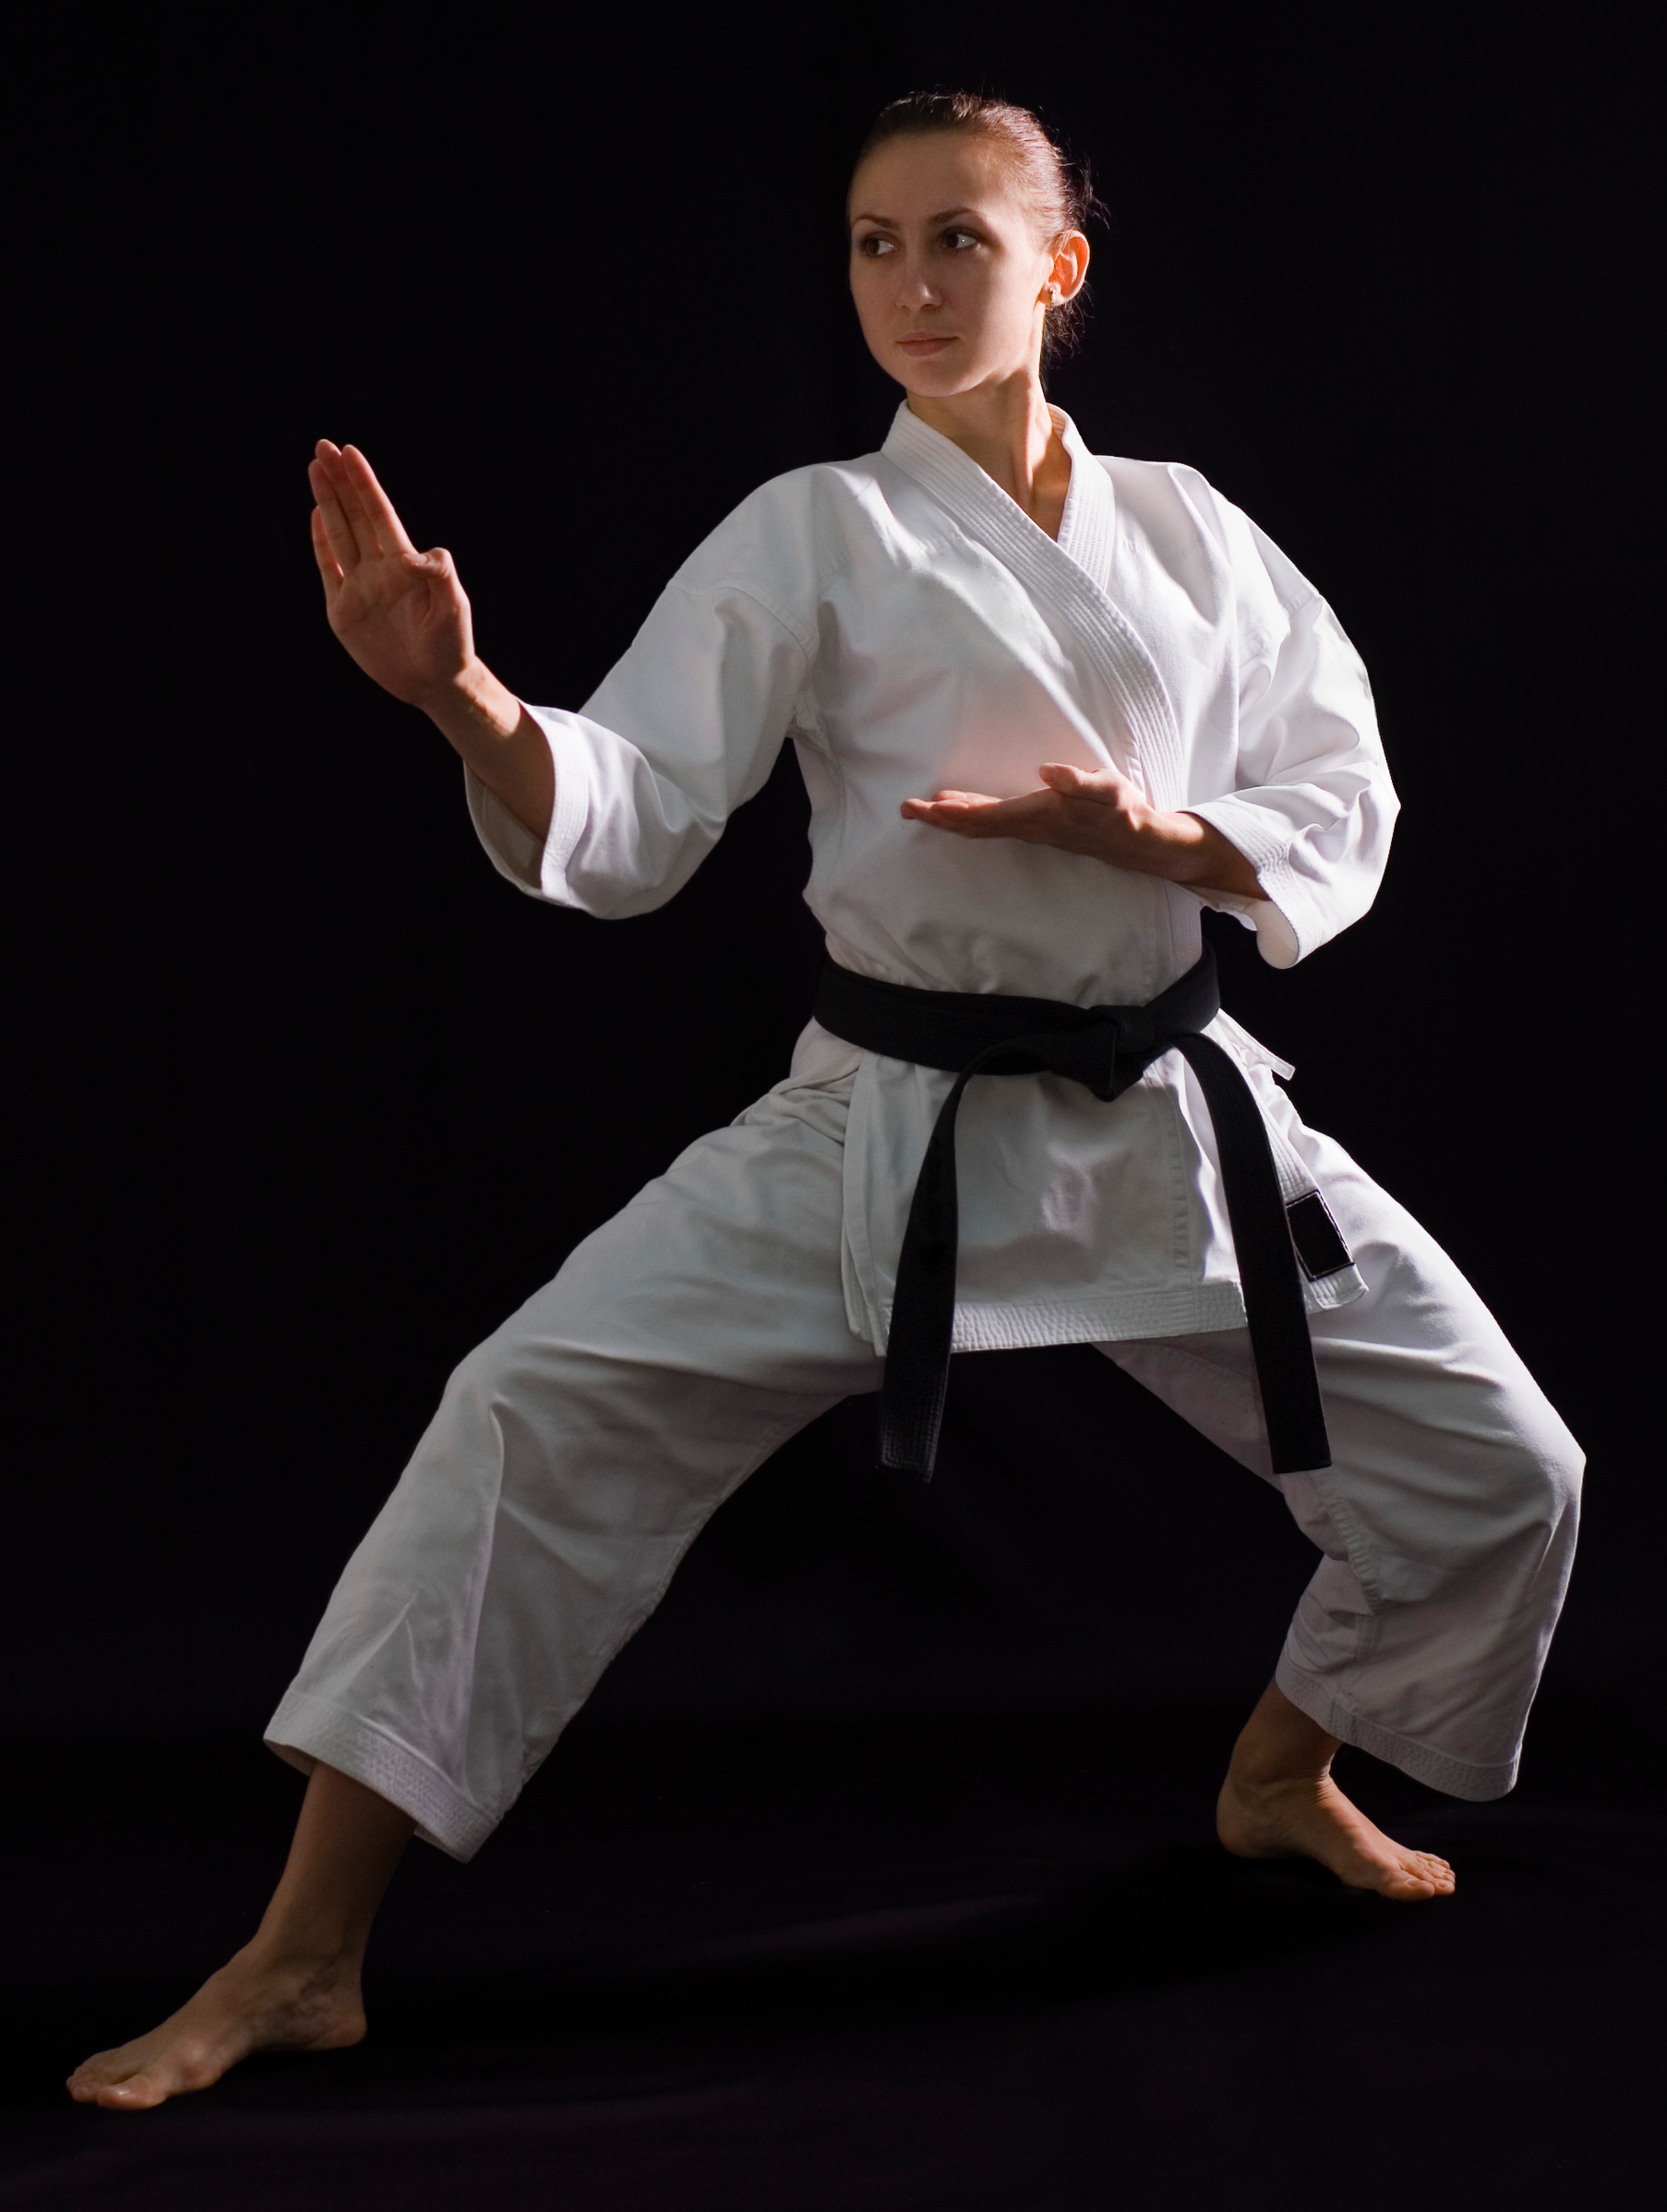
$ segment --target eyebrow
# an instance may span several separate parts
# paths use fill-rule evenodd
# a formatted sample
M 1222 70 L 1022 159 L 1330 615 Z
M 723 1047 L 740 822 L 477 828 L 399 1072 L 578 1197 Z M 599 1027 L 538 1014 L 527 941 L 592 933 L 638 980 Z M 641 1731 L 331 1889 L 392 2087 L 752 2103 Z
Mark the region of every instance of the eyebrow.
M 967 206 L 959 206 L 934 213 L 926 219 L 929 226 L 945 222 L 958 216 L 977 214 L 977 210 Z M 852 222 L 866 221 L 893 229 L 900 227 L 895 219 L 859 210 L 853 213 L 850 219 Z

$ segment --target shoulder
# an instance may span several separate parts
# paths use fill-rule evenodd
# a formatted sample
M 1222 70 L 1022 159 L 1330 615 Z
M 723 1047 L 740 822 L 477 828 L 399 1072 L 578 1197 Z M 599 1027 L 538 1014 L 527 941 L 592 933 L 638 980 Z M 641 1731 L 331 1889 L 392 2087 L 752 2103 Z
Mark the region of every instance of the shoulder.
M 815 598 L 827 577 L 849 558 L 853 539 L 873 524 L 885 502 L 881 486 L 882 457 L 876 453 L 847 461 L 811 464 L 770 479 L 743 499 L 688 556 L 672 580 L 688 591 L 709 591 L 731 584 L 766 597 L 772 592 Z
M 1096 456 L 1112 481 L 1121 528 L 1143 532 L 1161 558 L 1172 563 L 1191 547 L 1228 569 L 1242 614 L 1259 615 L 1273 628 L 1281 628 L 1289 616 L 1319 597 L 1316 589 L 1258 524 L 1194 467 L 1180 461 L 1152 461 Z

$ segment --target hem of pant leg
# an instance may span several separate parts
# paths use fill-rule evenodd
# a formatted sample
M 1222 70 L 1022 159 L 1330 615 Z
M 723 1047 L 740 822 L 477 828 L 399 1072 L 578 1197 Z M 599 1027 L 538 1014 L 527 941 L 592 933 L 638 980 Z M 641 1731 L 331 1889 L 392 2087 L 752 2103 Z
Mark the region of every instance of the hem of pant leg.
M 498 1823 L 465 1798 L 418 1752 L 346 1710 L 304 1692 L 293 1691 L 284 1697 L 264 1734 L 267 1745 L 288 1763 L 308 1772 L 318 1760 L 349 1776 L 414 1817 L 418 1836 L 461 1862 L 472 1859 Z
M 1329 1733 L 1398 1769 L 1411 1778 L 1449 1796 L 1469 1801 L 1490 1801 L 1505 1796 L 1516 1785 L 1518 1756 L 1501 1765 L 1483 1766 L 1466 1762 L 1389 1730 L 1354 1712 L 1330 1689 L 1295 1666 L 1285 1653 L 1276 1668 L 1275 1683 L 1291 1703 Z

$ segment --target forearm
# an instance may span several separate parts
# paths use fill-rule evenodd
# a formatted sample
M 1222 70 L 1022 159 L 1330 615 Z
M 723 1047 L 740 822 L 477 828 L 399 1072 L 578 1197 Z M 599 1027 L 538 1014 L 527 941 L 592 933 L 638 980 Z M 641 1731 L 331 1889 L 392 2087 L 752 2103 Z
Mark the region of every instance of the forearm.
M 1189 812 L 1153 815 L 1153 854 L 1159 864 L 1150 870 L 1202 891 L 1224 892 L 1255 900 L 1265 896 L 1254 867 L 1246 855 L 1213 824 Z
M 1110 803 L 1075 802 L 1074 824 L 1091 842 L 1076 849 L 1093 850 L 1109 864 L 1147 873 L 1205 892 L 1221 892 L 1253 900 L 1265 897 L 1253 864 L 1222 831 L 1203 817 L 1185 811 L 1162 811 L 1148 805 L 1124 782 Z
M 475 775 L 534 836 L 547 838 L 555 805 L 554 767 L 546 734 L 521 703 L 478 659 L 473 659 L 455 677 L 417 701 Z

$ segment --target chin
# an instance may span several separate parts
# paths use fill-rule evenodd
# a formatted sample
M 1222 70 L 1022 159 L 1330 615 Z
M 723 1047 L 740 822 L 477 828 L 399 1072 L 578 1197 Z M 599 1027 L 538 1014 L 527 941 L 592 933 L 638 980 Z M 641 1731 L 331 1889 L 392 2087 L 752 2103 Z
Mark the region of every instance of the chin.
M 951 397 L 972 388 L 979 379 L 970 372 L 964 359 L 957 362 L 945 355 L 919 359 L 905 353 L 892 373 L 906 390 L 930 397 Z

